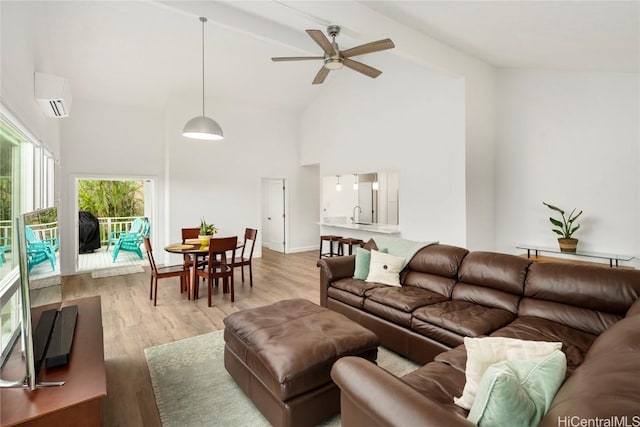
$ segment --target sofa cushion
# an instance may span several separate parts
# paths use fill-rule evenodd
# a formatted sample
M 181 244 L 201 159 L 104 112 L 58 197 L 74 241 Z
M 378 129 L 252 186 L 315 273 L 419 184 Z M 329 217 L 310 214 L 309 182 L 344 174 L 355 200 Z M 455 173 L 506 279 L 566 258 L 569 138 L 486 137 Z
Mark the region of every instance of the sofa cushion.
M 508 325 L 492 333 L 491 336 L 515 338 L 526 340 L 561 342 L 563 343 L 562 351 L 564 352 L 567 358 L 567 368 L 568 374 L 571 374 L 576 367 L 583 363 L 586 354 L 597 336 L 543 318 L 535 317 L 521 316 Z
M 477 251 L 468 254 L 464 259 L 460 267 L 459 276 L 459 281 L 465 283 L 494 289 L 516 295 L 522 295 L 527 269 L 531 261 L 517 256 L 498 253 Z
M 640 316 L 632 316 L 617 323 L 597 338 L 584 361 L 565 382 L 555 397 L 548 413 L 541 421 L 540 426 L 545 427 L 558 426 L 558 420 L 579 414 L 585 418 L 609 420 L 614 418 L 621 419 L 627 418 L 627 425 L 631 425 L 635 420 L 640 421 L 640 388 L 637 383 L 640 375 Z
M 378 251 L 372 249 L 371 253 L 369 273 L 366 279 L 367 282 L 381 283 L 386 285 L 395 286 L 401 286 L 400 281 L 400 274 L 405 262 L 405 258 L 396 256 Z
M 530 261 L 513 255 L 488 252 L 474 252 L 467 255 L 462 262 L 459 273 L 459 281 L 452 292 L 452 299 L 465 301 L 502 309 L 517 314 L 518 303 L 523 293 L 525 279 Z
M 363 305 L 364 310 L 380 318 L 401 326 L 408 329 L 411 323 L 411 313 L 368 299 L 365 299 Z
M 365 280 L 369 274 L 371 259 L 371 251 L 357 246 L 355 257 L 355 264 L 353 278 L 356 279 Z M 387 252 L 384 248 L 379 251 L 382 252 Z
M 410 261 L 408 267 L 412 271 L 456 279 L 460 265 L 465 256 L 470 252 L 466 249 L 448 245 L 434 244 L 425 247 L 418 251 Z
M 407 313 L 410 313 L 419 307 L 440 302 L 445 301 L 446 297 L 431 291 L 411 286 L 391 287 L 378 286 L 372 289 L 367 290 L 365 294 L 368 300 L 374 301 L 390 307 L 392 307 Z
M 530 266 L 525 285 L 524 296 L 519 309 L 519 315 L 542 317 L 589 333 L 598 335 L 623 318 L 630 307 L 640 296 L 640 270 L 610 269 L 602 267 L 553 263 L 535 263 Z
M 455 347 L 462 344 L 465 336 L 425 321 L 412 317 L 411 320 L 411 330 L 421 335 L 451 347 Z
M 366 282 L 358 279 L 347 278 L 336 281 L 331 284 L 331 287 L 333 287 L 352 294 L 362 297 L 364 297 L 367 291 L 371 290 L 371 289 L 383 287 L 385 285 L 379 284 Z
M 543 415 L 547 412 L 558 389 L 564 380 L 566 371 L 566 357 L 561 351 L 557 350 L 547 356 L 537 359 L 505 361 L 492 365 L 485 372 L 479 384 L 476 398 L 469 413 L 468 420 L 479 426 L 503 426 L 510 425 L 528 427 L 536 427 Z
M 434 361 L 402 377 L 403 381 L 422 394 L 446 409 L 463 417 L 467 416 L 468 412 L 464 409 L 458 406 L 453 403 L 453 397 L 461 394 L 465 383 L 465 377 L 464 372 L 454 368 L 445 363 Z
M 545 356 L 562 347 L 562 343 L 558 342 L 533 341 L 499 337 L 470 338 L 466 336 L 464 343 L 467 353 L 467 359 L 465 371 L 466 382 L 461 396 L 454 399 L 455 404 L 469 410 L 474 402 L 480 381 L 487 368 L 495 363 L 507 360 L 526 360 Z
M 328 297 L 342 302 L 350 306 L 354 307 L 358 309 L 362 309 L 364 304 L 364 297 L 359 296 L 342 290 L 334 287 L 330 287 L 327 291 Z
M 454 286 L 457 280 L 458 269 L 462 260 L 469 251 L 465 249 L 447 245 L 436 244 L 427 246 L 416 253 L 406 268 L 402 277 L 402 284 L 424 288 L 440 294 L 450 298 Z
M 446 301 L 416 309 L 413 313 L 414 318 L 443 328 L 463 336 L 477 337 L 483 335 L 487 335 L 499 328 L 506 325 L 515 319 L 515 315 L 505 310 L 488 307 L 464 301 Z

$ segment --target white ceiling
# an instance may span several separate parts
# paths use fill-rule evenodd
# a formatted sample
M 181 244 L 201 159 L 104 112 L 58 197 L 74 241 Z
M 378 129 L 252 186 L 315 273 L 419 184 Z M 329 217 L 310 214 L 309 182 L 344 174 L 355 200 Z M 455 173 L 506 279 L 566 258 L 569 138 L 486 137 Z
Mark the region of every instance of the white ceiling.
M 308 28 L 323 29 L 329 22 L 342 25 L 343 31 L 338 40 L 342 48 L 385 37 L 394 37 L 399 27 L 435 38 L 497 67 L 516 67 L 624 72 L 639 72 L 639 2 L 635 1 L 365 1 L 361 2 L 201 1 L 123 1 L 43 1 L 35 3 L 44 27 L 41 43 L 49 48 L 54 61 L 50 70 L 42 70 L 70 79 L 74 97 L 123 104 L 162 107 L 171 94 L 188 95 L 199 101 L 201 78 L 201 28 L 197 17 L 204 14 L 210 21 L 206 26 L 206 87 L 208 98 L 222 98 L 292 110 L 300 110 L 344 71 L 332 73 L 323 85 L 312 86 L 311 82 L 321 62 L 272 63 L 270 56 L 290 56 L 319 55 L 319 48 L 303 31 Z M 17 2 L 1 2 L 2 20 L 11 19 L 14 8 L 27 7 Z M 358 59 L 375 67 L 378 55 L 398 55 L 403 47 L 398 45 L 394 52 L 375 53 Z M 380 16 L 397 22 L 380 28 Z

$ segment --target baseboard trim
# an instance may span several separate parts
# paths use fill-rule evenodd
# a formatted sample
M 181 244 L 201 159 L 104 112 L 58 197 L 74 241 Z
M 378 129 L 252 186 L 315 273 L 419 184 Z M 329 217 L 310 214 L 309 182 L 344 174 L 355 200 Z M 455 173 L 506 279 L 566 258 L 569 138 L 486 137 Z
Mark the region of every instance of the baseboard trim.
M 302 247 L 288 248 L 285 253 L 295 253 L 313 251 L 317 251 L 319 247 L 315 246 L 304 246 Z

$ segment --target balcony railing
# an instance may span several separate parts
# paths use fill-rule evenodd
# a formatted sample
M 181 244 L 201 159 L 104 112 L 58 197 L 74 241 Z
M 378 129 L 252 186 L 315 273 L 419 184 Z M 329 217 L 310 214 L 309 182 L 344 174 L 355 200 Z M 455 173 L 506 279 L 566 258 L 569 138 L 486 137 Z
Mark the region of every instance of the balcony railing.
M 131 217 L 98 217 L 100 232 L 101 245 L 106 245 L 112 232 L 118 234 L 129 230 L 133 221 L 137 218 L 144 218 L 142 217 L 129 216 Z M 43 224 L 35 224 L 31 226 L 36 233 L 42 240 L 56 238 L 58 237 L 58 226 L 57 222 Z M 10 245 L 12 234 L 12 220 L 0 220 L 0 246 L 6 245 Z

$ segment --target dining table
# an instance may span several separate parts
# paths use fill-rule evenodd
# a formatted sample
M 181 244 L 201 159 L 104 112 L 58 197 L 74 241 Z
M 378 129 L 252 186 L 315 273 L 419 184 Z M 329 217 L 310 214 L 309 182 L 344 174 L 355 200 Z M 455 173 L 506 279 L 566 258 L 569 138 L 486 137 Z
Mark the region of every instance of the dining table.
M 198 265 L 198 259 L 209 255 L 209 245 L 202 245 L 199 239 L 187 239 L 182 243 L 173 243 L 165 247 L 165 251 L 177 254 L 186 255 L 192 258 L 191 269 L 191 278 L 188 293 L 189 299 L 195 299 L 195 287 L 198 285 L 196 272 Z M 245 242 L 238 240 L 237 249 L 242 248 Z

